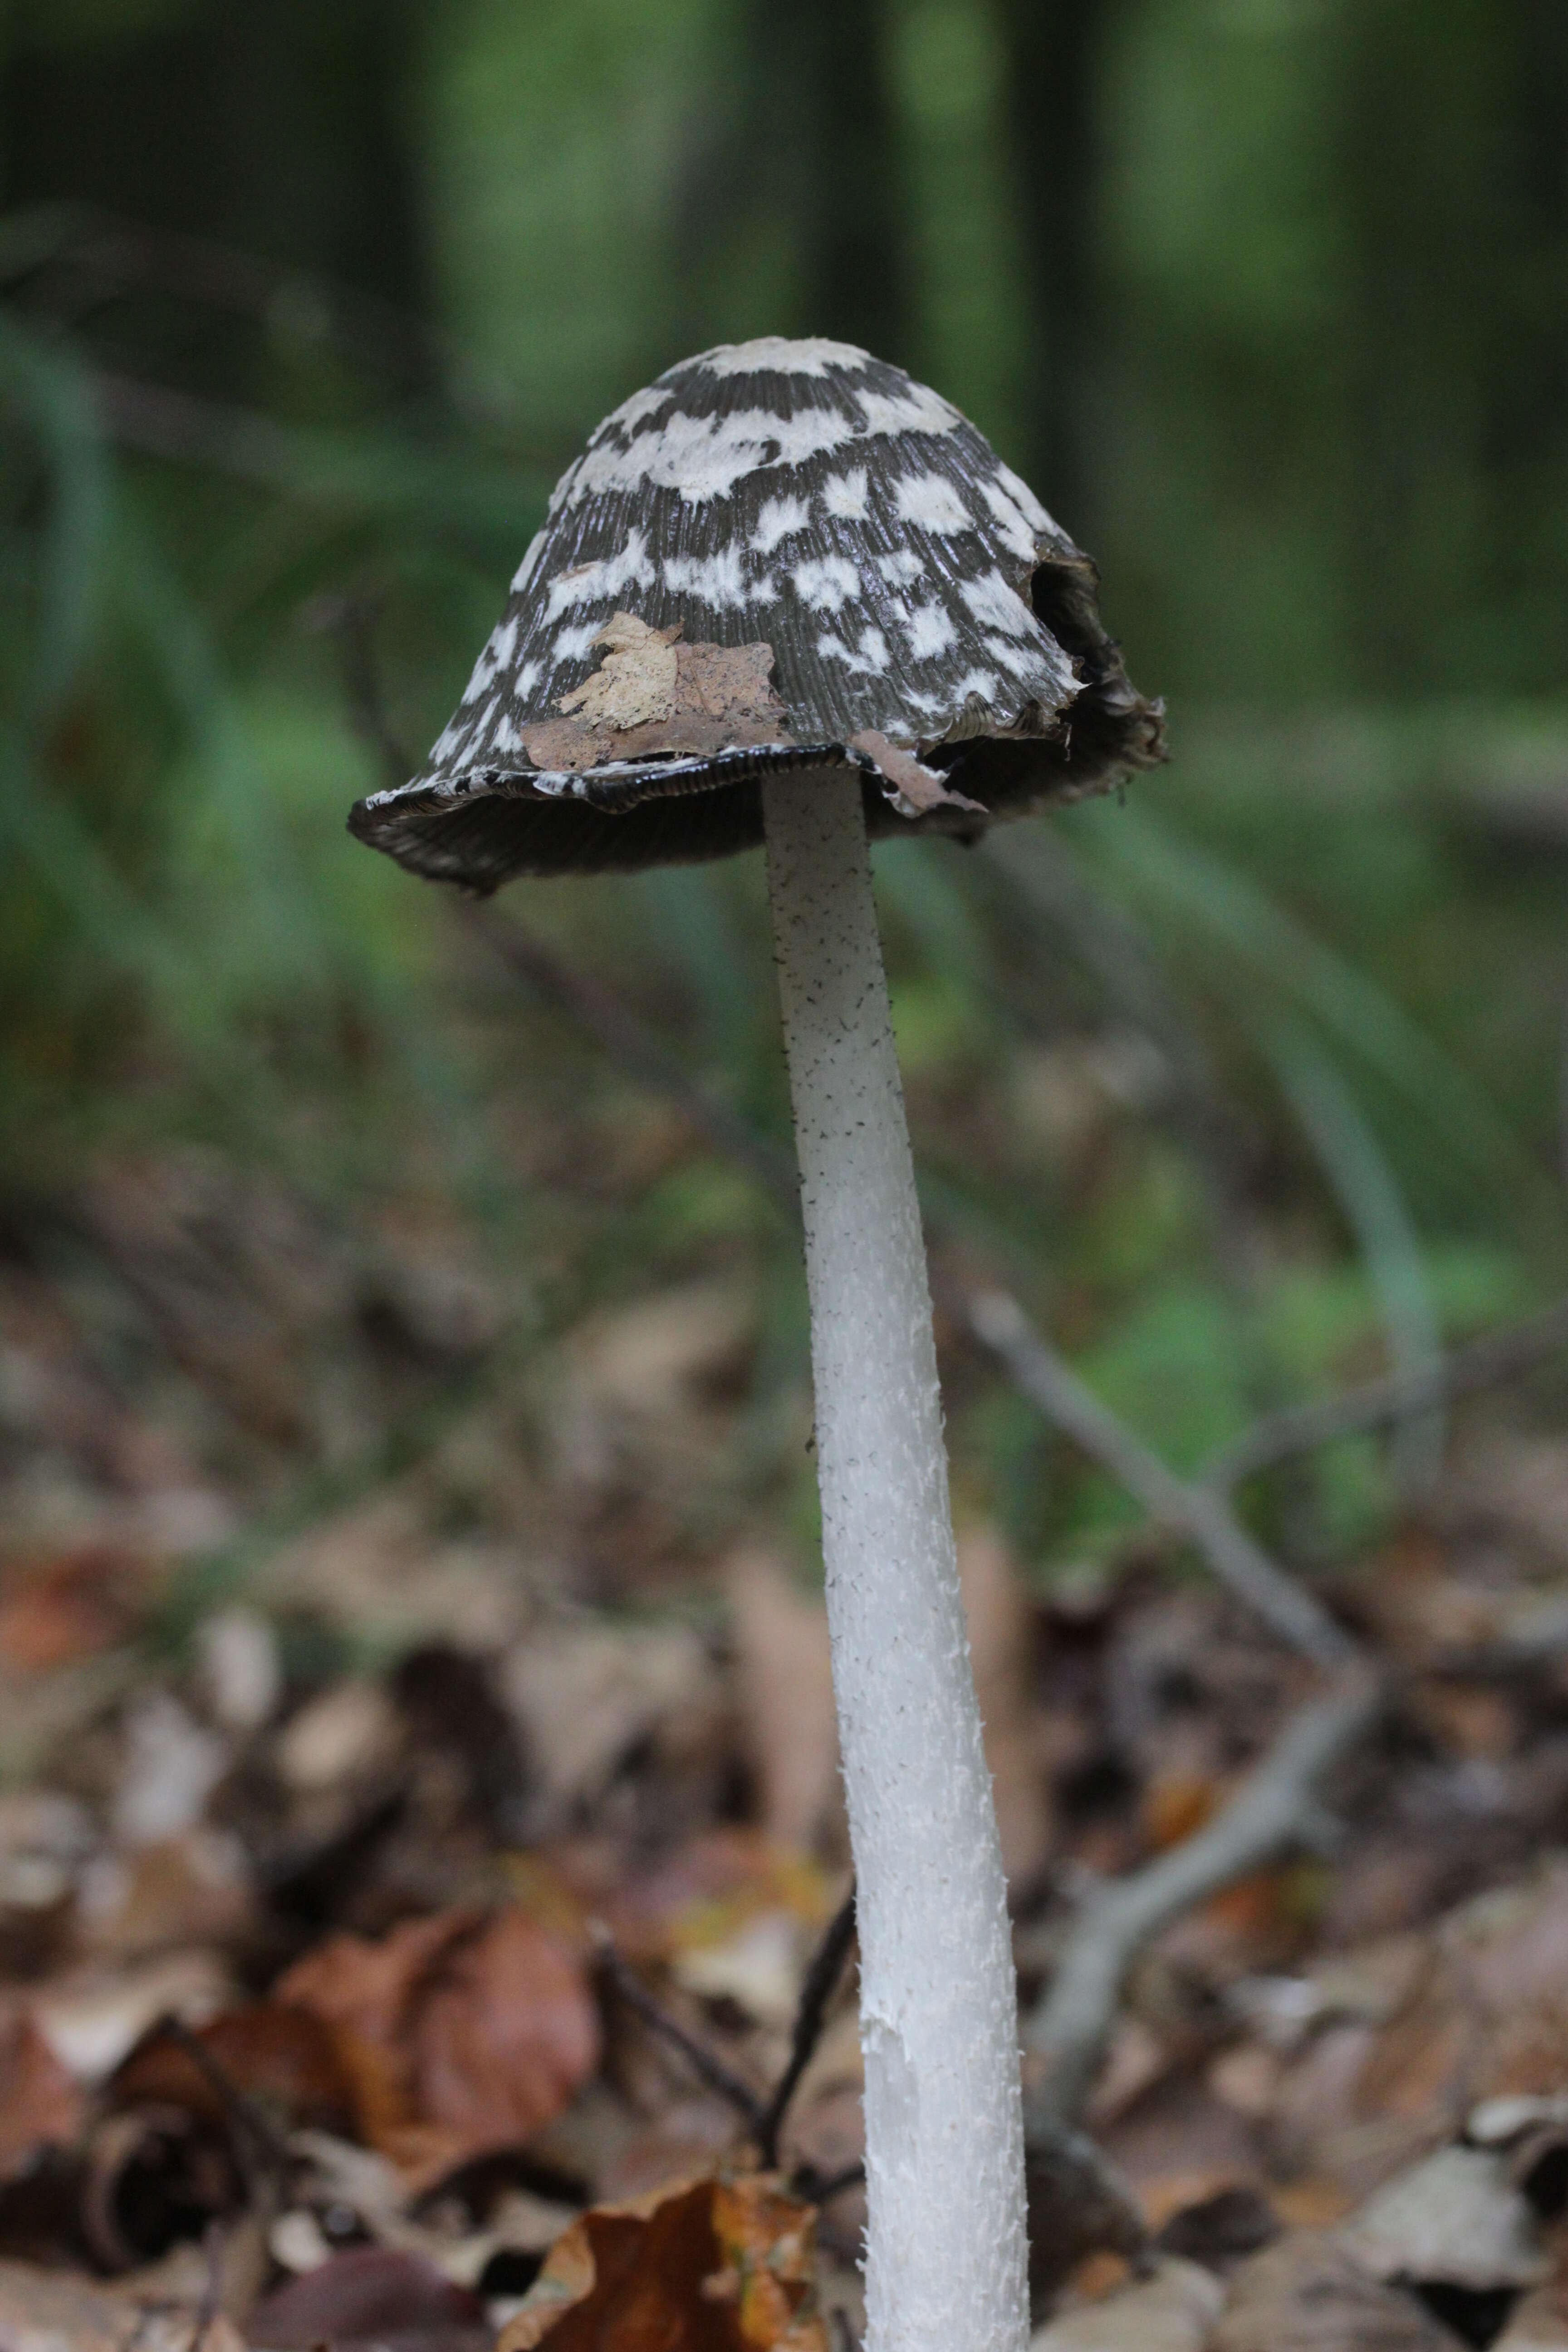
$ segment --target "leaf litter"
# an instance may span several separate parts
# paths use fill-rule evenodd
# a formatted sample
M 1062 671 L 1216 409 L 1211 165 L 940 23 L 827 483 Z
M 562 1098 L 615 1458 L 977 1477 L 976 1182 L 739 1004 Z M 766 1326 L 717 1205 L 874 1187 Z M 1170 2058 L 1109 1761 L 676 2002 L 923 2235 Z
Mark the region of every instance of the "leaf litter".
M 858 2329 L 860 2081 L 852 1961 L 830 1988 L 766 2168 L 758 2123 L 789 2061 L 808 1970 L 847 1881 L 821 1599 L 749 1525 L 702 1517 L 742 1424 L 752 1323 L 743 1291 L 715 1280 L 578 1317 L 514 1406 L 482 1386 L 420 1450 L 340 1485 L 226 1586 L 194 1571 L 263 1507 L 332 1410 L 372 1421 L 388 1328 L 431 1360 L 477 1361 L 496 1318 L 441 1233 L 439 1280 L 354 1266 L 263 1180 L 187 1152 L 94 1184 L 83 1211 L 141 1303 L 150 1374 L 139 1392 L 106 1380 L 73 1297 L 0 1268 L 14 1419 L 1 1456 L 0 1682 L 9 1777 L 0 1799 L 0 2344 L 189 2352 L 395 2342 L 405 2352 L 525 2352 L 544 2340 L 820 2352 Z M 1031 2154 L 1039 2352 L 1568 2347 L 1568 1679 L 1562 1671 L 1568 1450 L 1550 1436 L 1483 1433 L 1414 1523 L 1319 1589 L 1388 1666 L 1392 1695 L 1378 1730 L 1337 1771 L 1324 1836 L 1188 1910 L 1139 1954 L 1077 2140 Z M 1210 1823 L 1314 1685 L 1310 1674 L 1205 1587 L 1170 1584 L 1146 1536 L 1081 1583 L 1035 1591 L 994 1528 L 964 1528 L 965 1599 L 1013 1890 L 1022 1999 L 1037 2002 L 1088 1894 Z M 696 695 L 700 648 L 626 646 L 630 664 Z

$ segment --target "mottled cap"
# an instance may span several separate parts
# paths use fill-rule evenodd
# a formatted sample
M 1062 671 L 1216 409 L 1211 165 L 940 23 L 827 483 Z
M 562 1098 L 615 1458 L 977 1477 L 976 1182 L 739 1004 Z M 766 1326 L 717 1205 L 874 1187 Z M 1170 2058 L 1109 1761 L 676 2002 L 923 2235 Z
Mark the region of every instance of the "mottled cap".
M 488 890 L 516 876 L 632 868 L 727 855 L 762 839 L 760 778 L 780 768 L 859 769 L 871 830 L 975 832 L 1047 800 L 1093 790 L 1163 757 L 1160 707 L 1137 696 L 1098 616 L 1094 568 L 955 407 L 896 368 L 834 341 L 766 339 L 710 352 L 671 369 L 607 417 L 561 480 L 458 710 L 415 781 L 357 803 L 350 828 L 415 871 Z

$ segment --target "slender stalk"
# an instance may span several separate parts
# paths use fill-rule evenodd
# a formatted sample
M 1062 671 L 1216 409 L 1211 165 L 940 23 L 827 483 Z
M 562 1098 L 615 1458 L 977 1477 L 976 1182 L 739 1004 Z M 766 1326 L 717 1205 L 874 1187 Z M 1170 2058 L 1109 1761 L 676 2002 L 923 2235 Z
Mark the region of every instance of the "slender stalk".
M 926 1262 L 876 919 L 858 779 L 828 772 L 769 779 L 763 789 L 773 933 L 802 1182 L 828 1615 L 858 1906 L 868 2182 L 867 2352 L 1022 2352 L 1028 2332 L 1017 2006 L 997 1832 L 964 1629 L 952 1526 Z

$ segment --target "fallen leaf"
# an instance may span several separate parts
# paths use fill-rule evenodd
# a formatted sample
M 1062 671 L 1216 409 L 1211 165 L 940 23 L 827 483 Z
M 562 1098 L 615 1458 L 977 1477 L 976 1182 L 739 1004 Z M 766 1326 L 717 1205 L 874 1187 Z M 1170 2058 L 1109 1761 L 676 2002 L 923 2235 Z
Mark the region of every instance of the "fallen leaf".
M 490 2341 L 481 2301 L 471 2290 L 456 2284 L 420 2255 L 386 2247 L 356 2247 L 339 2252 L 273 2290 L 253 2307 L 246 2326 L 251 2345 L 284 2352 L 306 2352 L 314 2346 L 374 2343 L 418 2352 L 479 2352 Z
M 415 2095 L 421 2116 L 450 2128 L 478 2147 L 524 2140 L 559 2114 L 597 2063 L 600 2041 L 598 2016 L 581 1969 L 536 1924 L 512 1908 L 497 1913 L 476 1937 L 450 1948 L 419 2014 L 416 2033 Z
M 1199 2352 L 1224 2303 L 1224 2288 L 1213 2273 L 1192 2262 L 1168 2256 L 1160 2262 L 1155 2276 L 1119 2289 L 1100 2300 L 1052 2321 L 1031 2336 L 1031 2352 Z
M 826 2352 L 826 2336 L 816 2304 L 814 2210 L 786 2196 L 773 2176 L 747 2175 L 730 2181 L 704 2179 L 616 2207 L 596 2207 L 579 2218 L 558 2242 L 521 2308 L 501 2334 L 496 2352 L 530 2352 L 548 2336 L 555 2352 L 590 2352 L 612 2343 L 618 2352 L 660 2352 L 678 2345 L 683 2352 Z
M 1207 2352 L 1452 2352 L 1454 2340 L 1412 2295 L 1370 2276 L 1334 2232 L 1297 2231 L 1247 2261 L 1233 2274 L 1224 2311 L 1208 2339 Z
M 1252 2187 L 1229 2184 L 1169 2212 L 1158 2232 L 1162 2251 L 1218 2269 L 1255 2252 L 1280 2235 L 1280 2221 L 1268 2199 Z
M 347 2133 L 357 2124 L 356 2084 L 332 2030 L 319 2015 L 298 2004 L 275 2000 L 253 2003 L 221 2015 L 186 2037 L 157 2027 L 122 2063 L 106 2091 L 110 2106 L 161 2105 L 216 2125 L 230 2121 L 234 2095 L 256 2103 L 285 2127 Z
M 406 1923 L 378 1943 L 350 1935 L 331 1938 L 290 1969 L 277 1987 L 279 2000 L 304 2007 L 336 2029 L 344 2062 L 357 2075 L 363 2137 L 422 2179 L 444 2171 L 470 2155 L 527 2139 L 559 2116 L 598 2062 L 599 2020 L 580 1962 L 516 1906 L 489 1915 L 464 1908 Z
M 760 1919 L 784 1914 L 810 1935 L 824 1926 L 834 1906 L 834 1883 L 818 1864 L 797 1850 L 776 1846 L 754 1830 L 731 1825 L 704 1832 L 643 1867 L 627 1870 L 605 1891 L 597 1908 L 624 1956 L 640 1961 L 668 1961 L 730 1944 Z
M 1505 2158 L 1492 2150 L 1455 2146 L 1438 2151 L 1383 2186 L 1344 2228 L 1342 2238 L 1365 2269 L 1377 2278 L 1439 2283 L 1479 2291 L 1536 2285 L 1549 2276 L 1552 2264 L 1536 2216 L 1521 2191 L 1511 2184 Z
M 247 1854 L 237 1837 L 203 1822 L 174 1835 L 123 1852 L 100 1854 L 83 1874 L 78 1910 L 78 1941 L 81 1950 L 105 1960 L 123 1961 L 181 1946 L 239 1946 L 254 1928 L 257 1906 L 253 1877 Z

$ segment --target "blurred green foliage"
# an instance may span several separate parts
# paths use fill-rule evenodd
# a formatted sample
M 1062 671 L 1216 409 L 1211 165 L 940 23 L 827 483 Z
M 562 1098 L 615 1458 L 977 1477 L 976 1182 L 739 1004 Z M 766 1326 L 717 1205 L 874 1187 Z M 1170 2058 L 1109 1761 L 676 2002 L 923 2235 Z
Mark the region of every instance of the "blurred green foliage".
M 1135 677 L 1169 699 L 1176 762 L 1135 793 L 997 839 L 978 856 L 910 844 L 879 857 L 900 1031 L 932 1223 L 1024 1290 L 1113 1402 L 1182 1463 L 1196 1463 L 1254 1408 L 1509 1311 L 1563 1273 L 1560 1115 L 1568 760 L 1560 622 L 1568 583 L 1568 19 L 1542 0 L 442 0 L 417 9 L 388 0 L 16 0 L 2 23 L 0 434 L 0 1183 L 15 1233 L 58 1215 L 93 1154 L 191 1139 L 265 1161 L 344 1225 L 412 1191 L 454 1202 L 545 1324 L 702 1264 L 746 1265 L 762 1303 L 757 1454 L 805 1348 L 792 1236 L 734 1174 L 687 1143 L 658 1166 L 597 1181 L 538 1138 L 592 1102 L 612 1127 L 627 1084 L 485 963 L 443 899 L 347 842 L 342 813 L 374 775 L 341 661 L 345 620 L 369 638 L 391 735 L 416 750 L 443 724 L 558 470 L 597 415 L 686 350 L 763 331 L 839 333 L 880 348 L 956 397 L 1096 552 Z M 526 919 L 610 979 L 718 1094 L 778 1139 L 784 1114 L 757 864 L 513 892 Z M 1018 1401 L 970 1374 L 952 1400 L 960 1487 L 1043 1559 L 1097 1543 L 1121 1507 L 1055 1454 Z M 1348 1541 L 1386 1496 L 1369 1449 L 1346 1448 L 1324 1470 L 1324 1523 Z

